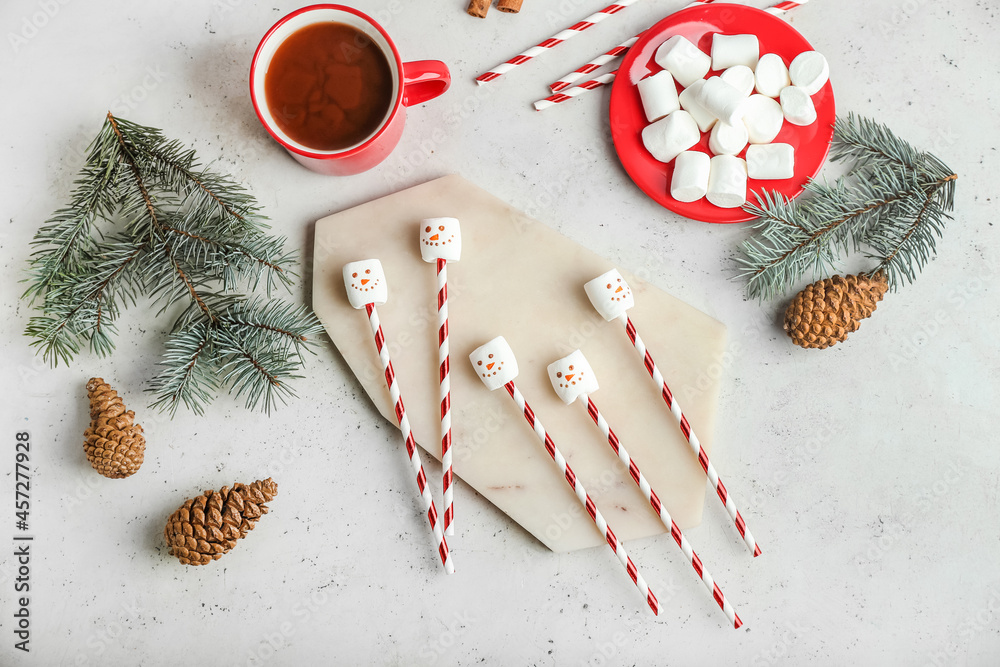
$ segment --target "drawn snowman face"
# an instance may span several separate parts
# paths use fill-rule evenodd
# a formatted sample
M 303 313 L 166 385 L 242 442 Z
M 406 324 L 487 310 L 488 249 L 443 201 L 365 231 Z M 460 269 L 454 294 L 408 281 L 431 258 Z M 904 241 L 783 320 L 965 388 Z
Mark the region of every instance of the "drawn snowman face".
M 500 388 L 517 377 L 518 373 L 517 363 L 509 344 L 501 335 L 473 351 L 469 358 L 474 370 L 490 391 Z
M 356 309 L 361 309 L 367 304 L 381 305 L 387 301 L 387 290 L 386 281 L 382 266 L 378 259 L 369 259 L 349 263 L 344 266 L 343 275 L 348 298 L 351 306 Z
M 634 299 L 631 289 L 616 269 L 612 270 L 586 283 L 585 290 L 592 304 L 605 320 L 611 321 L 622 315 L 630 308 L 634 306 Z
M 599 388 L 594 372 L 584 355 L 579 349 L 569 355 L 552 363 L 547 367 L 549 378 L 556 393 L 564 403 L 570 404 L 582 395 L 592 393 Z
M 461 238 L 459 220 L 452 218 L 434 218 L 421 221 L 419 245 L 423 261 L 434 263 L 437 259 L 444 259 L 450 261 L 459 261 L 461 253 Z

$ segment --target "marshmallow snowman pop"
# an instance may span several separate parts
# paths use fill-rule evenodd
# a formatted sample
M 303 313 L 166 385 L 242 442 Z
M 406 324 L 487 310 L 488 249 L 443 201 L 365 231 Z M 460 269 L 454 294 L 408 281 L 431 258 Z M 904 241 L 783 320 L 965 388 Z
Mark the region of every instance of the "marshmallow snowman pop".
M 708 477 L 748 548 L 755 558 L 761 552 L 745 522 L 688 421 L 627 314 L 627 310 L 635 305 L 631 289 L 617 270 L 613 269 L 585 284 L 585 290 L 593 306 L 606 321 L 618 320 L 625 325 L 627 335 L 642 358 L 645 368 L 660 390 L 661 396 L 678 424 L 681 431 Z
M 549 455 L 561 470 L 567 482 L 623 566 L 634 583 L 645 598 L 653 613 L 658 615 L 659 603 L 620 542 L 561 453 L 515 385 L 514 380 L 518 374 L 516 359 L 507 341 L 501 335 L 474 350 L 469 358 L 476 373 L 491 392 L 502 387 L 508 392 Z
M 743 623 L 712 577 L 703 566 L 700 559 L 638 467 L 589 395 L 599 388 L 594 371 L 581 351 L 577 350 L 569 355 L 550 364 L 547 371 L 554 390 L 561 400 L 568 405 L 579 399 L 590 417 L 602 432 L 613 450 L 629 471 L 630 475 L 688 560 L 733 627 L 738 629 Z
M 459 261 L 461 253 L 461 238 L 459 220 L 452 218 L 434 218 L 421 221 L 419 240 L 421 256 L 425 262 L 436 263 L 437 275 L 437 286 L 440 404 L 443 502 L 444 535 L 454 536 L 453 477 L 453 465 L 450 405 L 450 372 L 447 274 L 447 261 Z
M 455 569 L 449 552 L 449 548 L 439 522 L 436 508 L 427 485 L 427 481 L 411 430 L 378 316 L 376 305 L 384 304 L 387 299 L 386 279 L 380 260 L 370 259 L 348 263 L 344 266 L 343 273 L 348 299 L 353 308 L 366 310 L 395 413 L 410 461 L 416 477 L 418 487 L 431 528 L 438 546 L 438 553 L 447 573 L 454 573 Z

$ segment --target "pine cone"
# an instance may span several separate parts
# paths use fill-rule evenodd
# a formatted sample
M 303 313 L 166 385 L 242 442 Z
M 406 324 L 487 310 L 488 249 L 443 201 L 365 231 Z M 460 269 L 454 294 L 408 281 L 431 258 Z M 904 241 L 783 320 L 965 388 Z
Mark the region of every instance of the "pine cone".
M 870 277 L 864 274 L 842 277 L 838 275 L 812 283 L 795 296 L 785 312 L 784 327 L 795 344 L 804 348 L 823 349 L 845 340 L 848 334 L 857 330 L 861 321 L 872 314 L 889 287 L 884 274 L 878 273 Z
M 188 500 L 169 517 L 164 531 L 164 535 L 171 554 L 187 565 L 202 565 L 218 559 L 233 548 L 238 540 L 246 536 L 260 517 L 268 512 L 268 508 L 264 503 L 273 499 L 277 491 L 277 484 L 270 478 L 262 481 L 258 480 L 248 486 L 240 483 L 234 484 L 232 488 L 224 487 L 220 491 L 206 490 L 203 495 Z
M 95 470 L 105 477 L 116 479 L 128 477 L 138 471 L 144 459 L 145 441 L 142 426 L 134 422 L 134 411 L 127 411 L 121 397 L 102 378 L 92 378 L 86 383 L 90 405 L 91 425 L 86 429 L 84 448 L 87 458 Z

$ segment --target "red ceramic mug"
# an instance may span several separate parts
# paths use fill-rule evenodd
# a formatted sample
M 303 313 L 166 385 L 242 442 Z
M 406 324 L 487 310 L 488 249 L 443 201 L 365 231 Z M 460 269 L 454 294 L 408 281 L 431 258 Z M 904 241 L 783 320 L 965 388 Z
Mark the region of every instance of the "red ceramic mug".
M 299 162 L 311 170 L 328 175 L 345 175 L 356 174 L 372 168 L 384 160 L 397 144 L 401 136 L 405 119 L 405 107 L 425 102 L 444 93 L 451 84 L 450 72 L 444 62 L 429 60 L 403 63 L 393 41 L 382 27 L 367 15 L 350 7 L 332 4 L 320 4 L 301 8 L 278 21 L 263 37 L 254 54 L 250 74 L 250 94 L 258 117 L 271 136 Z M 388 61 L 392 76 L 392 102 L 375 131 L 355 145 L 339 150 L 328 151 L 313 149 L 294 140 L 279 128 L 267 104 L 264 83 L 271 60 L 279 46 L 293 33 L 306 26 L 322 22 L 334 22 L 346 24 L 360 31 L 380 49 Z

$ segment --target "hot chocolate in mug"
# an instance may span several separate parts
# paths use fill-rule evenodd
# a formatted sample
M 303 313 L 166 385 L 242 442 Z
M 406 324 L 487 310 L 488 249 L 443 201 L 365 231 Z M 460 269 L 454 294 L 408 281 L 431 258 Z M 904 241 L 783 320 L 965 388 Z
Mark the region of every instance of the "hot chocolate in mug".
M 378 23 L 358 10 L 343 5 L 323 4 L 301 8 L 278 21 L 263 37 L 253 57 L 250 75 L 250 91 L 255 111 L 266 129 L 297 161 L 313 171 L 333 175 L 348 175 L 363 172 L 382 162 L 399 142 L 405 121 L 406 107 L 424 102 L 443 94 L 450 85 L 450 74 L 444 62 L 430 60 L 403 63 L 392 39 Z

